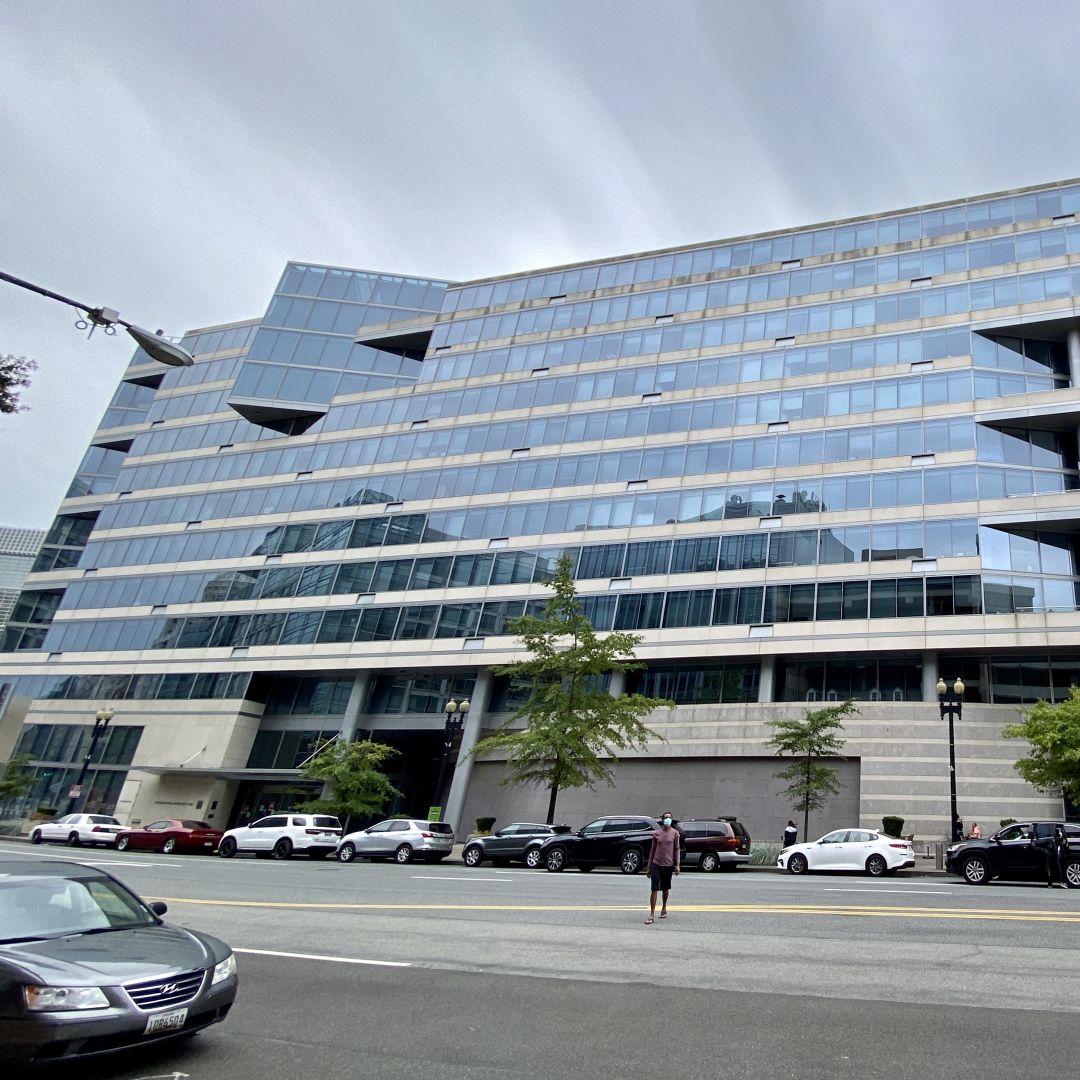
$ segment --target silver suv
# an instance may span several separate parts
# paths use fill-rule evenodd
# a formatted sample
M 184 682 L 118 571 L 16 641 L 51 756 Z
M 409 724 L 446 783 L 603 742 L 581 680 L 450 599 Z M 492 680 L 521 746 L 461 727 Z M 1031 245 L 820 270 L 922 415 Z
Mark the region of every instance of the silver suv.
M 338 844 L 336 855 L 340 862 L 348 863 L 357 858 L 392 858 L 400 864 L 407 864 L 415 858 L 422 858 L 430 862 L 442 860 L 452 853 L 455 832 L 447 822 L 433 822 L 414 819 L 388 819 L 370 827 L 344 836 Z
M 284 813 L 266 816 L 247 825 L 226 831 L 219 843 L 218 854 L 227 859 L 238 853 L 254 852 L 257 857 L 285 859 L 295 853 L 304 854 L 313 859 L 323 859 L 334 851 L 342 832 L 340 821 L 334 816 L 317 814 Z

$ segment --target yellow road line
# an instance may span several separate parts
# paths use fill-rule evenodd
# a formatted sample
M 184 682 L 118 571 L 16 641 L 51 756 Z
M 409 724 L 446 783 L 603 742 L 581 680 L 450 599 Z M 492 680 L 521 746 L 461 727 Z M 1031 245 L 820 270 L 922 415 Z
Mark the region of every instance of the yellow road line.
M 670 911 L 680 913 L 744 913 L 781 915 L 1023 921 L 1062 923 L 1080 923 L 1080 911 L 1056 913 L 1043 910 L 940 908 L 854 905 L 744 904 L 698 904 L 694 905 L 670 905 Z M 368 912 L 630 912 L 641 910 L 641 905 L 582 905 L 347 903 L 239 900 L 155 897 L 168 903 L 219 907 Z

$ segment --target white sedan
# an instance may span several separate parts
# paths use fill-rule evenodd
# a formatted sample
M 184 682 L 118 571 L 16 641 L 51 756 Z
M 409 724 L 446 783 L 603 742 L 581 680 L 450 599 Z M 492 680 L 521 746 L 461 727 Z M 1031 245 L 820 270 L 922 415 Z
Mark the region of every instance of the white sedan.
M 841 829 L 830 832 L 815 842 L 792 845 L 782 850 L 777 861 L 777 866 L 797 875 L 811 871 L 830 870 L 862 871 L 871 876 L 879 876 L 915 865 L 912 842 L 887 836 L 876 831 L 865 829 Z
M 117 818 L 107 815 L 83 813 L 66 815 L 51 822 L 36 824 L 30 834 L 31 843 L 38 844 L 44 841 L 65 842 L 72 846 L 80 846 L 81 844 L 113 846 L 117 836 L 125 827 Z

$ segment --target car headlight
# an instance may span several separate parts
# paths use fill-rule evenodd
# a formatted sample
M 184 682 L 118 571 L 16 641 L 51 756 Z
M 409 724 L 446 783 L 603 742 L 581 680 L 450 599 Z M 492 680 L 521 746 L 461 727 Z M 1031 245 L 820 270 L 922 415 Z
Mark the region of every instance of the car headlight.
M 109 1007 L 109 1002 L 103 991 L 97 987 L 64 987 L 25 985 L 23 989 L 24 997 L 28 1009 L 34 1011 L 55 1011 L 96 1009 Z
M 236 976 L 236 962 L 234 954 L 231 954 L 225 959 L 214 966 L 211 984 L 212 986 L 216 985 L 228 979 Z

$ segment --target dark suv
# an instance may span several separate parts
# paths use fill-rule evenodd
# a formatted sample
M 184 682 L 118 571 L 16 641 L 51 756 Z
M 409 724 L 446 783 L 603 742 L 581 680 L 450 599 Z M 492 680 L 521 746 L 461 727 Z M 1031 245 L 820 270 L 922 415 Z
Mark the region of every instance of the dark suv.
M 1067 882 L 1073 887 L 1080 886 L 1080 825 L 1049 821 L 1012 823 L 988 838 L 965 841 L 947 848 L 946 869 L 961 876 L 970 884 L 984 884 L 996 877 L 1008 880 L 1045 880 L 1047 852 L 1053 852 L 1055 831 L 1058 826 L 1064 828 L 1071 850 L 1065 869 Z
M 721 869 L 731 871 L 750 861 L 751 838 L 744 826 L 732 818 L 683 820 L 678 826 L 682 836 L 685 849 L 683 860 L 685 866 L 698 866 L 703 872 L 712 872 Z
M 558 825 L 519 822 L 509 824 L 486 836 L 476 836 L 469 839 L 461 855 L 465 865 L 472 867 L 480 865 L 486 858 L 498 866 L 512 861 L 523 862 L 532 869 L 541 866 L 540 848 L 547 837 L 571 833 L 570 826 L 562 824 Z
M 591 822 L 578 832 L 549 837 L 543 843 L 540 850 L 541 861 L 549 872 L 560 872 L 568 866 L 575 866 L 585 873 L 598 866 L 618 866 L 625 874 L 635 874 L 644 866 L 650 851 L 653 833 L 661 826 L 655 818 L 644 815 L 614 815 L 599 818 Z

